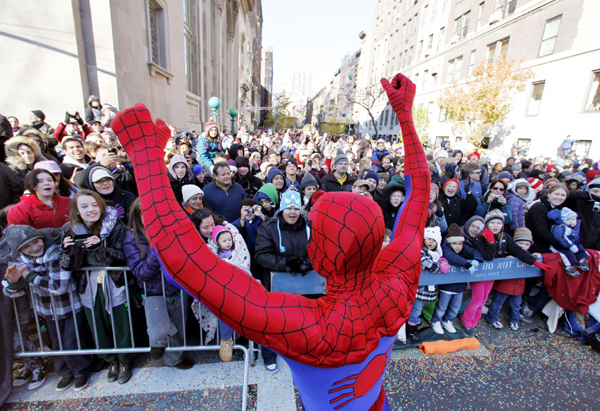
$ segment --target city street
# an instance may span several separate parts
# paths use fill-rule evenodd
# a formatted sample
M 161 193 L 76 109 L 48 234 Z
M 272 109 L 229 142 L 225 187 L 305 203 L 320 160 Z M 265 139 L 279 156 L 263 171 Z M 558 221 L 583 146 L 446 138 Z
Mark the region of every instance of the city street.
M 598 353 L 574 340 L 560 329 L 554 334 L 549 334 L 542 320 L 537 318 L 533 325 L 523 325 L 517 333 L 507 328 L 497 331 L 485 322 L 479 326 L 477 336 L 482 344 L 479 350 L 467 350 L 453 354 L 425 356 L 415 348 L 394 350 L 384 384 L 392 410 L 522 410 L 529 409 L 594 410 L 600 408 L 600 365 Z M 94 377 L 93 386 L 78 393 L 70 390 L 60 394 L 54 390 L 56 378 L 51 378 L 42 389 L 30 392 L 25 389 L 15 390 L 4 410 L 169 410 L 239 410 L 241 406 L 241 377 L 244 365 L 240 360 L 227 364 L 219 362 L 213 353 L 195 358 L 207 364 L 198 364 L 185 374 L 171 368 L 157 367 L 147 360 L 142 369 L 136 369 L 131 382 L 124 386 L 106 383 L 106 370 Z M 283 361 L 279 360 L 280 372 L 270 376 L 259 361 L 250 371 L 249 390 L 249 410 L 263 411 L 280 410 L 301 410 L 297 392 L 294 388 L 289 370 Z

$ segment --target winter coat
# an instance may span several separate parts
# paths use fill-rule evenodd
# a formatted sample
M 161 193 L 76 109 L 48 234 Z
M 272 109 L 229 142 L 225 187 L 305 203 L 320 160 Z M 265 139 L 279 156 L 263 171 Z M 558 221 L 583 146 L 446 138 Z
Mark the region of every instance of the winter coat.
M 507 200 L 506 205 L 502 205 L 497 202 L 492 202 L 490 205 L 486 200 L 491 193 L 489 190 L 483 197 L 477 198 L 477 207 L 474 214 L 483 217 L 490 211 L 497 209 L 501 210 L 504 215 L 504 223 L 507 227 L 512 221 L 512 209 L 510 205 Z
M 101 271 L 93 271 L 89 273 L 91 290 L 88 290 L 87 274 L 79 269 L 85 266 L 100 266 L 117 267 L 125 265 L 124 240 L 127 226 L 118 219 L 116 210 L 111 207 L 107 207 L 100 234 L 101 243 L 89 248 L 72 246 L 62 250 L 60 266 L 64 269 L 72 271 L 73 278 L 77 281 L 77 290 L 85 307 L 91 308 L 95 299 L 99 285 L 97 281 Z M 124 271 L 109 271 L 104 275 L 103 290 L 109 287 L 112 300 L 112 308 L 127 302 Z M 84 234 L 88 232 L 86 227 L 82 224 L 74 224 L 73 231 L 67 222 L 63 227 L 64 235 L 73 237 L 77 234 Z M 110 312 L 111 306 L 107 298 L 105 309 Z
M 199 164 L 206 169 L 210 168 L 213 164 L 213 161 L 217 152 L 223 152 L 223 148 L 221 142 L 217 140 L 210 139 L 209 138 L 207 142 L 207 137 L 201 136 L 197 144 L 197 150 L 199 154 Z
M 15 136 L 6 141 L 5 146 L 6 162 L 17 175 L 22 185 L 23 184 L 27 173 L 33 169 L 33 166 L 27 166 L 18 153 L 18 148 L 20 145 L 24 145 L 30 148 L 34 155 L 34 162 L 45 161 L 46 159 L 42 154 L 38 145 L 34 140 L 28 137 L 20 136 Z
M 131 270 L 137 281 L 139 288 L 144 291 L 146 296 L 163 296 L 163 283 L 166 297 L 178 295 L 180 290 L 165 279 L 164 280 L 160 261 L 157 254 L 151 247 L 145 236 L 139 235 L 139 245 L 143 247 L 146 256 L 142 260 L 142 254 L 140 249 L 137 244 L 132 230 L 127 230 L 124 239 L 124 252 L 127 265 Z
M 62 122 L 61 121 L 56 128 L 53 133 L 54 137 L 56 138 L 58 142 L 62 142 L 62 139 L 66 136 L 67 136 L 66 128 L 66 124 Z M 85 124 L 81 127 L 81 131 L 84 138 L 86 137 L 93 132 L 93 131 L 89 125 Z
M 241 226 L 239 218 L 232 223 L 238 230 L 242 236 L 252 256 L 256 244 L 256 240 L 259 227 L 263 222 L 260 218 L 255 216 L 250 220 L 246 220 L 245 225 Z
M 328 192 L 338 192 L 345 191 L 349 192 L 353 190 L 352 189 L 355 179 L 349 174 L 346 175 L 346 180 L 341 185 L 332 171 L 321 179 L 321 190 Z
M 34 195 L 25 196 L 21 197 L 19 202 L 9 210 L 7 218 L 9 224 L 28 225 L 37 229 L 46 228 L 61 228 L 67 221 L 70 208 L 71 199 L 67 197 L 63 197 L 55 193 L 52 199 L 53 207 L 50 207 L 41 201 Z
M 0 193 L 4 193 L 0 198 L 0 210 L 11 204 L 15 204 L 19 201 L 19 197 L 23 194 L 23 186 L 13 171 L 6 165 L 0 162 Z
M 200 187 L 200 183 L 193 174 L 193 173 L 184 157 L 179 154 L 175 154 L 172 158 L 169 164 L 168 171 L 169 169 L 168 175 L 170 183 L 178 203 L 180 204 L 183 202 L 183 198 L 182 189 L 184 185 L 195 185 Z M 174 170 L 174 166 L 179 163 L 183 163 L 186 167 L 186 175 L 182 178 L 178 178 Z
M 244 190 L 246 194 L 247 198 L 252 198 L 256 194 L 263 184 L 261 180 L 250 172 L 244 177 L 236 176 L 234 181 L 240 185 Z
M 462 226 L 466 220 L 472 216 L 476 210 L 477 202 L 473 195 L 468 195 L 466 199 L 461 198 L 459 192 L 452 197 L 447 197 L 443 191 L 440 195 L 439 200 L 442 203 L 447 224 L 449 226 L 454 223 L 460 226 Z
M 393 193 L 397 191 L 401 191 L 404 195 L 406 190 L 404 186 L 399 184 L 389 184 L 384 190 L 382 198 L 380 204 L 382 211 L 384 219 L 385 227 L 387 229 L 393 230 L 396 219 L 399 211 L 403 203 L 401 203 L 396 207 L 392 206 L 390 200 Z
M 243 200 L 247 198 L 246 193 L 240 184 L 233 182 L 226 190 L 215 181 L 204 187 L 204 200 L 212 209 L 215 213 L 224 217 L 226 221 L 233 222 L 240 217 L 239 203 Z
M 468 180 L 460 180 L 459 190 L 461 198 L 466 198 L 468 194 L 472 194 L 478 200 L 484 193 L 483 187 L 481 182 L 472 182 Z
M 482 262 L 484 261 L 482 254 L 475 248 L 469 246 L 465 243 L 463 243 L 463 248 L 460 253 L 456 253 L 445 241 L 442 246 L 443 258 L 447 259 L 449 264 L 452 265 L 469 269 L 472 265 L 470 261 L 475 260 Z M 445 291 L 456 293 L 463 293 L 467 286 L 467 283 L 455 283 L 453 284 L 448 284 L 438 285 L 438 289 Z
M 561 244 L 554 236 L 551 230 L 552 228 L 552 223 L 548 218 L 548 212 L 555 208 L 550 203 L 547 196 L 542 196 L 539 201 L 534 202 L 527 213 L 525 219 L 526 227 L 531 230 L 533 238 L 533 243 L 529 251 L 533 253 L 537 252 L 542 253 L 550 253 L 550 246 L 554 246 L 556 248 L 561 248 Z M 563 209 L 564 202 L 562 206 L 556 207 L 556 209 Z
M 383 150 L 383 151 L 376 149 L 374 149 L 372 155 L 372 164 L 377 165 L 377 163 L 381 161 L 383 157 L 387 155 L 389 156 L 390 154 L 388 150 L 386 149 Z
M 265 270 L 274 271 L 286 271 L 286 259 L 293 257 L 300 258 L 310 264 L 307 249 L 309 235 L 306 220 L 302 217 L 292 226 L 286 223 L 281 213 L 278 213 L 275 217 L 261 224 L 257 233 L 255 249 L 255 258 L 258 264 L 262 266 Z
M 5 152 L 4 147 L 6 140 L 13 136 L 13 131 L 12 127 L 10 123 L 6 117 L 0 114 L 0 162 L 4 163 L 5 159 Z
M 551 230 L 557 241 L 561 244 L 561 248 L 568 249 L 574 245 L 580 243 L 580 232 L 581 220 L 578 220 L 574 228 L 563 223 L 561 219 L 561 211 L 555 209 L 548 212 L 548 217 L 554 224 Z
M 564 205 L 577 213 L 581 222 L 581 244 L 587 249 L 600 250 L 600 197 L 594 196 L 588 192 L 578 190 L 570 193 Z
M 91 178 L 95 170 L 99 169 L 103 169 L 110 173 L 110 171 L 96 163 L 94 165 L 92 165 L 82 172 L 78 173 L 75 179 L 79 188 L 90 190 L 99 194 L 105 201 L 107 205 L 115 208 L 119 219 L 125 223 L 127 222 L 129 209 L 131 205 L 136 199 L 135 195 L 130 192 L 121 189 L 121 187 L 114 181 L 114 189 L 112 193 L 108 195 L 98 193 L 93 184 Z
M 512 192 L 507 192 L 506 197 L 508 206 L 510 205 L 512 216 L 512 220 L 509 225 L 510 229 L 514 231 L 516 229 L 525 227 L 525 222 L 526 204 L 525 200 L 518 195 Z

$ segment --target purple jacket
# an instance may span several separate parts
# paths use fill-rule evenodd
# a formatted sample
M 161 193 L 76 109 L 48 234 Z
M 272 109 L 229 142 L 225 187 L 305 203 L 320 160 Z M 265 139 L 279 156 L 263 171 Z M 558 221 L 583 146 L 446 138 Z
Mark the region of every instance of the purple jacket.
M 525 219 L 526 205 L 525 201 L 521 197 L 514 193 L 508 192 L 506 195 L 507 202 L 510 206 L 512 210 L 512 220 L 510 224 L 510 229 L 514 230 L 525 227 Z
M 146 285 L 146 296 L 158 296 L 162 295 L 163 285 L 163 276 L 160 261 L 155 251 L 151 249 L 148 240 L 144 237 L 139 238 L 140 245 L 144 248 L 146 254 L 146 258 L 142 260 L 142 255 L 131 230 L 127 230 L 124 241 L 124 250 L 127 263 L 136 279 L 140 288 L 144 293 L 144 282 Z M 166 280 L 166 279 L 164 280 L 165 290 L 165 294 L 168 298 L 176 295 L 181 291 Z

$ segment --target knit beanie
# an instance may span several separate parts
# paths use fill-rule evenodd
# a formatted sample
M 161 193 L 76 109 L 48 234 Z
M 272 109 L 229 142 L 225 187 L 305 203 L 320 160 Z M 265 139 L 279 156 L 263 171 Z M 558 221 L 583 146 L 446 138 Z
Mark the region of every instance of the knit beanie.
M 497 179 L 508 179 L 511 181 L 513 181 L 514 178 L 512 174 L 507 171 L 502 171 L 502 172 L 498 174 Z
M 318 188 L 319 186 L 317 181 L 312 174 L 308 173 L 302 178 L 301 182 L 300 187 L 299 186 L 300 191 L 310 186 L 315 186 Z
M 534 170 L 530 172 L 530 177 L 540 179 L 540 175 L 541 177 L 544 173 L 543 171 L 538 169 L 534 169 Z
M 45 238 L 43 233 L 28 225 L 9 225 L 5 231 L 5 235 L 6 241 L 10 248 L 12 252 L 12 257 L 18 258 L 19 254 L 20 254 L 19 250 L 32 241 L 41 238 Z
M 591 183 L 590 182 L 595 179 L 598 174 L 598 172 L 594 170 L 588 170 L 586 174 L 587 183 Z
M 239 157 L 236 157 L 235 161 L 237 168 L 244 167 L 250 169 L 250 163 L 248 158 L 247 157 L 243 157 L 237 156 Z
M 204 172 L 204 168 L 201 165 L 197 164 L 193 166 L 193 173 L 195 176 L 199 174 Z
M 449 227 L 447 231 L 447 235 L 446 240 L 448 244 L 458 242 L 464 242 L 465 238 L 460 228 L 456 223 L 452 223 Z
M 46 117 L 45 114 L 40 110 L 32 110 L 31 112 L 43 122 L 43 120 L 44 122 Z
M 379 182 L 379 178 L 378 174 L 374 171 L 369 171 L 364 175 L 364 179 L 366 180 L 370 178 L 374 179 L 376 182 L 377 185 Z
M 537 178 L 528 178 L 527 181 L 532 189 L 537 190 L 537 189 L 541 189 L 543 185 L 543 181 Z
M 284 179 L 285 182 L 285 177 L 283 173 L 278 169 L 275 167 L 270 168 L 267 175 L 267 182 L 271 183 L 275 175 L 281 175 Z
M 434 183 L 430 183 L 431 191 L 435 193 L 436 195 L 436 199 L 439 198 L 440 190 L 438 185 Z
M 501 210 L 497 209 L 495 209 L 490 211 L 485 215 L 484 222 L 485 227 L 487 227 L 488 222 L 494 219 L 499 219 L 504 223 L 505 218 L 504 215 Z
M 280 212 L 287 208 L 296 208 L 301 211 L 301 203 L 300 194 L 295 191 L 287 191 L 281 195 L 281 202 L 279 210 Z
M 60 173 L 62 172 L 59 165 L 54 161 L 48 160 L 44 161 L 42 161 L 35 163 L 34 168 L 35 169 L 43 169 L 50 172 L 51 173 Z
M 442 189 L 446 189 L 444 188 L 451 182 L 453 182 L 457 184 L 457 190 L 459 186 L 460 188 L 460 184 L 459 181 L 453 178 L 452 179 L 448 179 L 443 185 Z
M 523 169 L 527 169 L 531 167 L 532 165 L 532 163 L 526 160 L 524 160 L 523 162 L 522 160 L 522 165 Z
M 561 220 L 565 225 L 567 222 L 567 220 L 571 219 L 569 218 L 577 217 L 577 213 L 576 213 L 567 207 L 565 207 L 561 210 L 561 214 L 560 216 Z
M 200 194 L 204 195 L 203 190 L 198 187 L 198 186 L 191 184 L 187 185 L 183 185 L 182 189 L 183 204 L 187 203 L 189 199 L 198 194 Z
M 214 127 L 218 129 L 216 130 L 219 131 L 219 129 L 217 123 L 213 120 L 211 119 L 207 121 L 205 125 L 205 130 L 206 136 L 208 139 L 210 129 Z
M 521 165 L 517 163 L 516 163 L 512 166 L 512 170 L 513 172 L 517 171 L 521 171 L 522 169 Z
M 533 240 L 531 231 L 527 228 L 520 228 L 516 229 L 513 236 L 515 241 L 528 241 L 532 243 L 533 243 Z
M 449 157 L 448 153 L 445 149 L 441 149 L 436 153 L 435 158 L 435 159 L 442 158 L 447 158 Z
M 424 240 L 427 239 L 432 239 L 436 241 L 438 247 L 441 246 L 442 237 L 441 235 L 441 231 L 439 227 L 435 226 L 436 227 L 426 227 L 424 233 Z
M 344 161 L 348 162 L 348 159 L 346 155 L 344 154 L 339 154 L 334 158 L 333 163 L 334 168 L 338 163 Z
M 588 191 L 593 188 L 600 188 L 600 177 L 597 177 L 589 183 L 588 182 L 587 189 Z

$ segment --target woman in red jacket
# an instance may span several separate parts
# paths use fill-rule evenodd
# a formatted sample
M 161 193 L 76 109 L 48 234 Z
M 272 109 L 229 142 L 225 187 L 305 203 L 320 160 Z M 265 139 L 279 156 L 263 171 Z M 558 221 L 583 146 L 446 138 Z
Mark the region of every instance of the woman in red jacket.
M 31 194 L 20 197 L 20 202 L 11 208 L 7 215 L 8 224 L 29 225 L 36 229 L 49 228 L 61 228 L 68 220 L 68 216 L 71 198 L 59 196 L 56 192 L 56 185 L 54 175 L 43 169 L 34 169 L 28 173 L 25 179 L 25 190 Z

